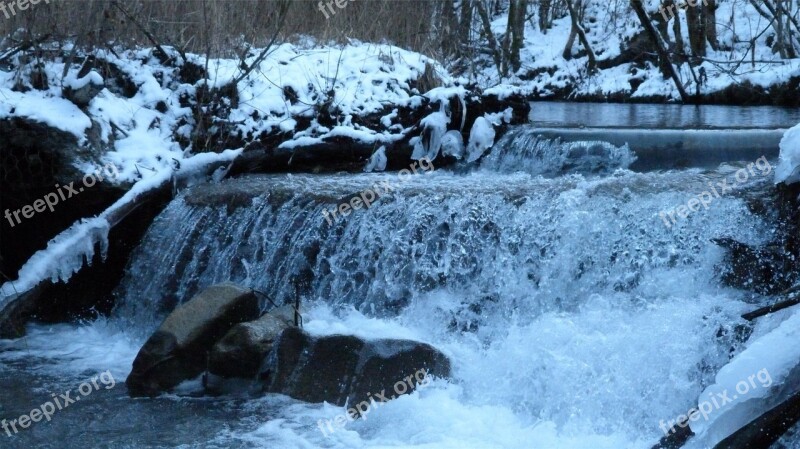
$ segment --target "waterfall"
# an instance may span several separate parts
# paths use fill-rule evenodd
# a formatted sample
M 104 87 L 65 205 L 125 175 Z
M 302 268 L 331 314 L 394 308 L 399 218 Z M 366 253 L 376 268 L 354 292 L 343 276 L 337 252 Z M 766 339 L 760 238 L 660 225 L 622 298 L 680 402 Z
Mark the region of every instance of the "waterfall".
M 539 131 L 530 127 L 516 127 L 503 136 L 489 155 L 481 162 L 481 167 L 489 170 L 506 172 L 521 171 L 532 174 L 552 177 L 571 173 L 594 174 L 608 174 L 619 168 L 627 168 L 638 159 L 626 144 L 618 146 L 602 141 L 590 141 L 562 142 L 560 138 L 550 138 L 541 136 Z
M 659 213 L 683 205 L 714 183 L 731 176 L 739 166 L 636 172 L 626 169 L 635 158 L 627 148 L 593 141 L 569 144 L 537 138 L 530 130 L 518 129 L 502 139 L 478 169 L 456 174 L 445 170 L 401 176 L 390 173 L 347 175 L 252 175 L 182 190 L 153 223 L 132 256 L 116 295 L 116 307 L 109 322 L 93 324 L 86 332 L 59 328 L 54 332 L 71 342 L 70 363 L 86 371 L 81 355 L 113 341 L 120 379 L 129 369 L 132 355 L 172 309 L 208 286 L 228 280 L 266 292 L 278 304 L 302 299 L 307 331 L 316 334 L 343 333 L 368 337 L 411 338 L 431 343 L 453 359 L 453 381 L 436 383 L 419 394 L 390 402 L 378 412 L 326 440 L 314 424 L 342 412 L 328 405 L 291 403 L 284 398 L 223 399 L 224 411 L 183 414 L 184 400 L 134 401 L 136 421 L 171 415 L 194 422 L 204 441 L 214 440 L 227 447 L 249 447 L 269 441 L 279 447 L 383 447 L 403 441 L 403 447 L 602 448 L 647 448 L 662 435 L 658 422 L 685 413 L 733 355 L 742 351 L 740 314 L 753 309 L 762 298 L 720 285 L 718 271 L 725 254 L 711 239 L 725 237 L 756 246 L 769 241 L 774 217 L 751 205 L 770 185 L 759 177 L 668 226 Z M 162 446 L 187 437 L 179 431 L 160 428 L 146 437 Z M 51 330 L 35 328 L 28 341 L 35 352 L 52 342 Z M 762 336 L 780 325 L 779 318 L 766 318 L 753 333 Z M 342 208 L 372 195 L 369 207 Z M 204 402 L 189 402 L 198 409 L 215 409 Z M 93 350 L 91 363 L 108 360 Z M 28 347 L 20 347 L 19 360 L 26 360 Z M 208 434 L 214 426 L 228 430 Z

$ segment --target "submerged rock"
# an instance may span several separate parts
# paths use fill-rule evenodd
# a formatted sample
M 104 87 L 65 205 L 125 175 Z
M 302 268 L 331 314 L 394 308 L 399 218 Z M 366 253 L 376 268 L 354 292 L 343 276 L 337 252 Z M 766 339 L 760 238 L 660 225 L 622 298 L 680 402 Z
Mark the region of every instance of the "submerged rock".
M 253 378 L 257 375 L 263 359 L 269 353 L 275 339 L 280 335 L 282 331 L 294 325 L 294 308 L 290 306 L 284 306 L 271 311 L 255 321 L 237 324 L 212 348 L 209 360 L 209 373 L 223 377 Z
M 413 341 L 387 339 L 366 341 L 354 336 L 338 335 L 314 338 L 298 328 L 290 328 L 283 331 L 261 369 L 260 377 L 264 391 L 284 394 L 299 400 L 315 403 L 326 402 L 340 406 L 358 404 L 371 398 L 394 399 L 397 395 L 409 393 L 427 382 L 427 376 L 449 377 L 451 373 L 451 364 L 448 358 L 435 348 L 427 344 Z
M 133 369 L 126 382 L 130 396 L 152 396 L 176 386 L 183 381 L 195 378 L 205 370 L 207 354 L 215 343 L 221 339 L 236 324 L 257 319 L 260 313 L 258 301 L 253 291 L 227 283 L 207 288 L 189 301 L 176 308 L 166 319 L 159 328 L 147 341 L 140 351 L 133 363 Z
M 762 294 L 776 294 L 792 286 L 797 277 L 795 257 L 788 250 L 781 245 L 755 247 L 727 238 L 712 238 L 713 242 L 726 250 L 726 257 L 721 269 L 721 280 L 726 285 L 741 289 L 752 290 Z

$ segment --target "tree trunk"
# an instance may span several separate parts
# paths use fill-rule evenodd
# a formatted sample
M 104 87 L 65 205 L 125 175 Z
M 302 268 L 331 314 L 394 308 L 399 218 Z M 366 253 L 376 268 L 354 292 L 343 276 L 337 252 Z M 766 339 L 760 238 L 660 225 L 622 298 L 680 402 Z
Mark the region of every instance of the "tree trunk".
M 764 0 L 765 5 L 775 19 L 775 23 L 774 27 L 776 31 L 776 45 L 783 59 L 792 59 L 796 57 L 796 53 L 791 38 L 792 37 L 791 26 L 794 23 L 797 27 L 797 22 L 782 5 L 780 0 L 776 0 L 776 4 L 773 6 L 769 0 Z M 784 22 L 784 16 L 786 19 Z
M 473 7 L 472 0 L 462 0 L 460 13 L 459 34 L 459 38 L 458 38 L 460 46 L 464 46 L 469 45 L 473 18 Z
M 680 18 L 679 9 L 676 8 L 677 11 L 673 21 L 673 33 L 675 36 L 675 52 L 678 56 L 678 61 L 684 61 L 685 59 L 686 49 L 682 34 L 682 27 Z
M 503 76 L 501 67 L 502 57 L 495 37 L 491 29 L 491 21 L 482 0 L 477 0 L 476 5 L 489 46 L 492 53 L 494 62 L 501 78 Z
M 719 49 L 716 27 L 716 11 L 718 7 L 716 0 L 707 0 L 703 4 L 703 12 L 705 20 L 706 33 L 708 42 L 715 51 Z
M 566 61 L 572 59 L 572 48 L 574 44 L 575 39 L 577 36 L 577 27 L 573 24 L 568 40 L 563 51 L 562 56 Z
M 668 48 L 671 46 L 671 39 L 669 38 L 668 29 L 669 21 L 670 17 L 667 12 L 669 7 L 675 3 L 671 0 L 663 0 L 662 4 L 661 9 L 664 13 L 655 16 L 656 28 L 659 32 L 666 43 Z
M 501 69 L 503 78 L 508 75 L 511 58 L 511 43 L 514 30 L 514 25 L 516 21 L 518 1 L 514 0 L 509 0 L 509 6 L 506 31 L 503 41 L 502 48 L 502 58 Z
M 699 3 L 697 6 L 687 6 L 686 11 L 687 22 L 689 37 L 691 52 L 693 56 L 703 57 L 706 53 L 706 39 L 705 26 L 702 15 L 702 7 Z
M 459 26 L 454 7 L 453 0 L 445 0 L 442 6 L 441 24 L 440 24 L 442 40 L 441 41 L 441 48 L 444 55 L 447 56 L 453 55 L 457 53 L 459 48 L 458 41 L 458 36 Z
M 643 6 L 640 0 L 630 0 L 633 8 L 642 25 L 656 47 L 659 56 L 664 62 L 665 68 L 672 79 L 684 103 L 690 103 L 690 98 L 683 87 L 660 38 L 657 31 L 651 23 Z
M 797 33 L 795 37 L 799 45 L 800 43 L 800 24 L 795 16 L 788 12 L 782 1 L 777 1 L 777 8 L 787 17 L 787 21 L 794 25 L 795 29 Z M 787 28 L 791 28 L 790 27 L 787 23 Z M 792 34 L 791 32 L 788 34 Z
M 528 0 L 511 0 L 512 2 L 516 2 L 516 14 L 514 18 L 513 28 L 513 32 L 511 40 L 510 59 L 509 63 L 513 71 L 515 72 L 519 70 L 521 65 L 520 53 L 524 42 L 524 36 L 525 20 L 527 12 L 527 8 Z
M 540 31 L 545 35 L 551 24 L 550 18 L 551 12 L 551 7 L 552 3 L 551 0 L 539 0 L 539 15 L 538 19 Z
M 766 448 L 771 446 L 796 423 L 800 420 L 800 393 L 795 393 L 794 395 L 729 436 L 715 446 L 714 449 L 740 448 Z
M 579 21 L 577 13 L 571 0 L 565 0 L 568 8 L 572 23 L 572 27 L 576 30 L 577 34 L 582 45 L 586 50 L 588 54 L 588 69 L 590 73 L 594 72 L 597 67 L 596 57 L 593 51 L 583 28 Z

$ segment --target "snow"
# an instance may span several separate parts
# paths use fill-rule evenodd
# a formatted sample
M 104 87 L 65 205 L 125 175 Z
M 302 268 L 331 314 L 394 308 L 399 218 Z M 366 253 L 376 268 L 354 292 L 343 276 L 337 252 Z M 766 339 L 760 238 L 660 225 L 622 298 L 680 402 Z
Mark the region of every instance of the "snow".
M 800 181 L 800 123 L 798 125 L 788 130 L 781 141 L 780 146 L 780 157 L 779 162 L 775 170 L 775 183 L 781 183 L 792 184 Z
M 82 88 L 89 84 L 92 84 L 98 86 L 102 86 L 104 83 L 102 76 L 98 73 L 94 71 L 91 71 L 84 76 L 78 79 L 76 73 L 69 73 L 67 77 L 65 77 L 63 84 L 64 87 L 69 87 L 74 90 L 77 90 Z
M 95 123 L 107 151 L 95 161 L 72 161 L 78 169 L 89 170 L 101 163 L 110 164 L 119 172 L 111 182 L 133 186 L 122 198 L 97 217 L 79 221 L 52 240 L 45 249 L 38 252 L 20 269 L 16 280 L 3 285 L 0 301 L 11 292 L 24 292 L 45 279 L 65 281 L 93 257 L 96 246 L 105 251 L 110 215 L 148 190 L 158 188 L 178 176 L 191 182 L 206 182 L 209 168 L 214 169 L 211 181 L 222 179 L 240 150 L 195 154 L 200 149 L 194 148 L 195 118 L 191 105 L 186 104 L 185 97 L 193 98 L 198 88 L 227 86 L 242 74 L 239 59 L 205 59 L 197 55 L 187 55 L 191 62 L 209 67 L 209 79 L 190 84 L 180 83 L 177 68 L 164 66 L 153 59 L 149 49 L 112 52 L 97 49 L 93 55 L 114 65 L 133 82 L 137 90 L 130 99 L 109 84 L 82 110 L 62 97 L 62 86 L 78 89 L 90 83 L 100 85 L 108 81 L 94 70 L 79 79 L 77 67 L 70 68 L 62 83 L 51 82 L 47 90 L 35 90 L 26 79 L 28 91 L 23 94 L 14 87 L 18 80 L 13 73 L 0 72 L 0 118 L 18 117 L 40 122 L 75 135 L 83 146 L 87 144 L 86 132 Z M 239 103 L 232 105 L 228 116 L 218 118 L 234 125 L 234 132 L 249 138 L 274 132 L 288 133 L 290 138 L 280 146 L 287 149 L 320 143 L 330 138 L 345 137 L 368 144 L 392 143 L 404 138 L 411 129 L 395 123 L 398 113 L 396 107 L 440 101 L 440 111 L 423 120 L 423 128 L 434 131 L 429 151 L 438 153 L 448 122 L 445 106 L 453 96 L 464 97 L 467 89 L 455 85 L 441 64 L 423 55 L 384 44 L 377 45 L 353 41 L 340 47 L 286 44 L 276 46 L 257 68 L 237 84 Z M 433 66 L 444 85 L 423 95 L 411 87 L 425 72 L 426 66 Z M 357 117 L 386 111 L 380 122 L 386 129 L 369 129 L 354 122 Z M 50 80 L 60 80 L 65 64 L 57 60 L 44 62 L 44 70 Z M 385 147 L 380 146 L 365 169 L 380 171 L 386 167 Z M 319 125 L 317 116 L 328 114 L 337 122 L 330 126 Z M 254 49 L 244 57 L 247 64 L 253 64 L 260 50 Z M 305 129 L 297 129 L 301 118 L 312 125 Z
M 521 67 L 519 71 L 504 78 L 500 77 L 494 64 L 488 55 L 479 56 L 474 64 L 479 67 L 476 81 L 478 85 L 487 87 L 483 93 L 496 95 L 502 99 L 514 94 L 531 95 L 547 98 L 555 95 L 582 96 L 601 96 L 622 95 L 634 98 L 663 98 L 679 102 L 680 96 L 672 80 L 664 77 L 656 65 L 646 61 L 641 67 L 627 62 L 589 73 L 587 68 L 588 56 L 576 56 L 586 53 L 577 38 L 571 50 L 572 59 L 565 60 L 562 53 L 569 37 L 572 24 L 568 14 L 554 20 L 551 28 L 542 33 L 535 20 L 526 21 L 525 41 L 520 53 Z M 800 76 L 800 58 L 783 60 L 769 46 L 775 32 L 763 32 L 767 24 L 750 3 L 738 2 L 720 2 L 716 13 L 719 49 L 707 48 L 706 61 L 694 67 L 696 76 L 702 66 L 709 79 L 699 89 L 702 94 L 719 92 L 731 86 L 747 83 L 764 88 L 787 82 L 790 78 Z M 587 0 L 582 3 L 584 19 L 582 23 L 598 61 L 608 61 L 620 55 L 622 48 L 643 29 L 627 0 Z M 678 67 L 679 78 L 689 94 L 695 94 L 696 86 L 687 64 Z M 680 19 L 684 43 L 688 48 L 689 42 L 685 11 L 681 11 L 667 26 L 671 37 L 674 42 L 672 22 Z M 492 28 L 497 36 L 502 36 L 507 26 L 507 12 L 493 18 Z M 653 16 L 659 15 L 660 0 L 645 0 L 645 9 Z M 750 48 L 751 39 L 755 39 L 755 50 Z
M 91 120 L 74 104 L 62 98 L 50 96 L 46 93 L 34 92 L 22 93 L 0 88 L 0 119 L 8 117 L 17 117 L 26 118 L 72 134 L 79 139 L 83 139 L 86 130 L 91 127 Z

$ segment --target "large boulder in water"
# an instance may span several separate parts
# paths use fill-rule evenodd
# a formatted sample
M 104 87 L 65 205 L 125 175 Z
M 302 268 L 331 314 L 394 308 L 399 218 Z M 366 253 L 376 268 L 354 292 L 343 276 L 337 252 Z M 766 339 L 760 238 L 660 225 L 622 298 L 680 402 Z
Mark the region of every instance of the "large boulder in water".
M 315 403 L 326 402 L 342 406 L 385 396 L 387 400 L 412 391 L 427 382 L 426 376 L 449 377 L 451 373 L 450 360 L 433 346 L 415 341 L 386 339 L 367 341 L 354 336 L 338 335 L 314 338 L 298 328 L 290 328 L 283 331 L 265 360 L 260 373 L 264 391 L 284 394 L 299 400 Z M 421 380 L 418 373 L 424 373 Z
M 209 373 L 223 377 L 253 378 L 258 374 L 262 361 L 270 351 L 275 340 L 286 329 L 294 325 L 294 308 L 290 306 L 284 306 L 272 310 L 257 320 L 238 324 L 231 329 L 212 349 L 209 360 Z
M 207 354 L 215 343 L 219 340 L 236 324 L 257 319 L 260 313 L 259 303 L 253 291 L 239 287 L 233 284 L 221 284 L 208 288 L 190 300 L 175 309 L 143 346 L 133 363 L 133 369 L 126 382 L 130 396 L 152 396 L 176 386 L 183 381 L 195 378 L 205 370 Z

